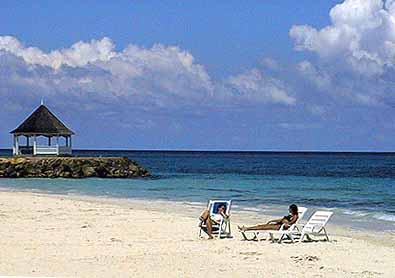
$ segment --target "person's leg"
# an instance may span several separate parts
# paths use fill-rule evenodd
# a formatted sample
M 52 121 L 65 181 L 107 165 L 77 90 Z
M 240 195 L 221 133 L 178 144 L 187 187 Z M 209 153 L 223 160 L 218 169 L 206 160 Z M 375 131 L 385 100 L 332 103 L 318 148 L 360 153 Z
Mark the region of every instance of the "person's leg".
M 207 229 L 207 233 L 209 237 L 209 239 L 213 239 L 212 232 L 212 221 L 209 217 L 206 222 Z
M 209 212 L 206 208 L 201 214 L 199 218 L 201 221 L 207 221 L 207 220 L 209 217 Z
M 281 224 L 262 224 L 253 226 L 248 227 L 244 227 L 246 226 L 239 227 L 239 229 L 244 231 L 257 230 L 279 230 L 281 226 Z
M 201 214 L 199 218 L 201 221 L 200 227 L 201 227 L 203 222 L 206 226 L 204 230 L 203 228 L 204 233 L 205 231 L 209 237 L 209 239 L 213 239 L 212 232 L 212 220 L 210 218 L 210 214 L 208 210 L 206 208 Z

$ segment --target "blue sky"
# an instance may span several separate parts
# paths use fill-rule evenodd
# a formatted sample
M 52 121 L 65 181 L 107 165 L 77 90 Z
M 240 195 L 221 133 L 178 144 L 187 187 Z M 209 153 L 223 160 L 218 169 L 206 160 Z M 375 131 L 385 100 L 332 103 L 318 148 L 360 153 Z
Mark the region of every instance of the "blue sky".
M 3 107 L 0 112 L 0 147 L 8 147 L 12 141 L 8 132 L 32 111 L 44 96 L 48 106 L 76 132 L 75 146 L 79 148 L 180 149 L 293 150 L 363 150 L 394 151 L 394 100 L 393 96 L 395 47 L 395 5 L 393 0 L 366 0 L 322 1 L 304 0 L 299 1 L 117 1 L 116 5 L 100 1 L 68 1 L 64 3 L 52 1 L 2 1 L 0 12 L 0 100 Z

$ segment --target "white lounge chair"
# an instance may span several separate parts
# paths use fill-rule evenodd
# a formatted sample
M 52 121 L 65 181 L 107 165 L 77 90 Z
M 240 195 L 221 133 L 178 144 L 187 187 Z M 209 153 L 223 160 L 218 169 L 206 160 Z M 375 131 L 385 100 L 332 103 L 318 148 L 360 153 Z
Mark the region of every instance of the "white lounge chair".
M 328 242 L 329 238 L 327 233 L 325 227 L 330 218 L 333 214 L 333 212 L 327 211 L 316 211 L 310 218 L 307 223 L 303 227 L 300 232 L 298 231 L 292 230 L 272 231 L 269 233 L 270 237 L 273 242 L 275 241 L 274 235 L 278 235 L 280 244 L 284 237 L 288 237 L 293 243 L 298 236 L 299 238 L 299 242 L 303 241 L 306 236 L 309 240 L 311 235 L 316 236 L 324 236 Z
M 226 206 L 225 213 L 228 217 L 224 218 L 221 214 L 219 218 L 221 219 L 219 223 L 217 224 L 213 224 L 212 226 L 212 230 L 213 236 L 217 236 L 218 238 L 227 237 L 231 237 L 230 214 L 231 207 L 232 201 L 230 200 L 209 200 L 207 208 L 210 214 L 210 216 L 213 215 L 218 215 L 218 210 L 219 206 L 224 204 Z M 200 222 L 199 227 L 199 237 L 203 236 L 202 235 L 202 231 L 203 233 L 207 228 L 206 224 L 202 222 Z
M 245 240 L 258 240 L 258 238 L 259 234 L 263 234 L 262 233 L 267 235 L 274 231 L 276 232 L 279 230 L 249 230 L 247 231 L 239 231 L 242 235 Z M 301 227 L 300 225 L 301 221 L 305 214 L 307 210 L 307 208 L 303 207 L 298 207 L 298 218 L 296 222 L 289 227 L 288 231 L 291 231 L 300 232 Z M 285 226 L 284 224 L 280 227 L 279 231 L 281 231 L 285 230 Z M 252 238 L 248 238 L 246 234 L 252 234 L 253 236 Z

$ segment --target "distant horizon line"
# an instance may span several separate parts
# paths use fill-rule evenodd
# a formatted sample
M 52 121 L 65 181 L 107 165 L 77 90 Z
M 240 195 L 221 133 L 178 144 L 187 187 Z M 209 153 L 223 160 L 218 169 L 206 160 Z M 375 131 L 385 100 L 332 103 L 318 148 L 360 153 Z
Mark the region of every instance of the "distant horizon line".
M 77 148 L 72 151 L 102 151 L 125 152 L 192 152 L 231 153 L 319 153 L 324 154 L 328 153 L 349 154 L 395 154 L 395 151 L 383 151 L 361 150 L 307 150 L 251 150 L 229 149 L 230 150 L 222 149 L 131 149 L 109 148 L 99 148 L 95 149 L 89 148 Z M 0 148 L 0 151 L 12 151 L 12 149 L 8 148 Z

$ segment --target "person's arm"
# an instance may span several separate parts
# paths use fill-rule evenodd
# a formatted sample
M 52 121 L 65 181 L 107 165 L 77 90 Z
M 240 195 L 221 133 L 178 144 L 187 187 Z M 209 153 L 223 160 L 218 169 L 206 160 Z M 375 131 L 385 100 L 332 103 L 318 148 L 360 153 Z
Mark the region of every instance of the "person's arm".
M 229 217 L 226 213 L 222 211 L 222 212 L 219 213 L 226 219 Z

